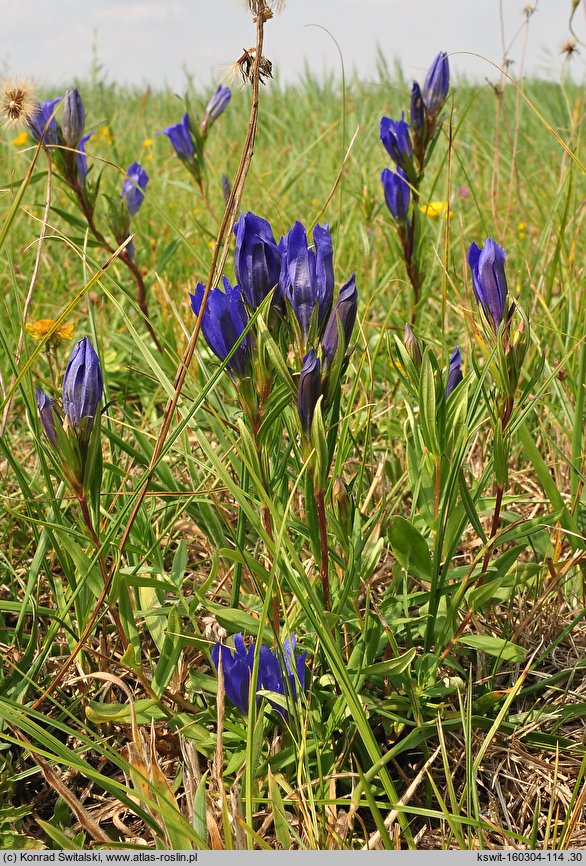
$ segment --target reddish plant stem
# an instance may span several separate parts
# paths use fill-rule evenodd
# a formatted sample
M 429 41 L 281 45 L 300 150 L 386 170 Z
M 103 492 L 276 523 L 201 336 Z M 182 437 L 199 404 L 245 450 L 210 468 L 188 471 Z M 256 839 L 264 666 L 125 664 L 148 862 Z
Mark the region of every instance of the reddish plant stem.
M 158 350 L 162 352 L 163 348 L 152 326 L 149 315 L 146 289 L 141 272 L 127 251 L 123 250 L 118 257 L 130 271 L 136 284 L 136 299 L 139 307 L 145 319 L 145 323 L 153 341 Z M 106 251 L 112 254 L 116 251 L 108 242 L 105 237 L 99 230 L 95 223 L 92 209 L 90 207 L 81 185 L 76 181 L 72 186 L 76 194 L 89 227 L 95 238 Z
M 321 549 L 321 557 L 320 574 L 322 585 L 324 599 L 324 603 L 326 610 L 331 611 L 331 605 L 329 579 L 329 554 L 327 534 L 327 525 L 325 507 L 325 494 L 323 489 L 320 489 L 315 492 L 316 505 L 320 535 Z

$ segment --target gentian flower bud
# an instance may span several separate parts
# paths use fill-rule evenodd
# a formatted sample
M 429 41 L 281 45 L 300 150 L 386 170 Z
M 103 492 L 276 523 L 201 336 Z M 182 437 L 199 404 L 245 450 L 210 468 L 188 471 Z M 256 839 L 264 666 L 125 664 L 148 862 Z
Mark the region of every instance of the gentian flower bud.
M 40 106 L 31 119 L 29 126 L 32 136 L 38 141 L 45 131 L 44 140 L 45 144 L 56 144 L 58 140 L 58 129 L 56 120 L 53 114 L 56 104 L 61 101 L 64 97 L 58 97 L 54 99 L 46 101 Z
M 85 111 L 82 99 L 76 88 L 66 93 L 64 99 L 64 108 L 61 123 L 61 127 L 64 143 L 71 148 L 76 148 L 83 133 L 85 125 Z
M 85 143 L 91 138 L 94 133 L 92 132 L 81 137 L 77 145 L 77 150 L 79 151 L 76 155 L 77 170 L 79 182 L 83 187 L 88 171 L 87 158 L 85 150 Z
M 315 226 L 313 234 L 315 251 L 308 248 L 306 230 L 300 222 L 296 222 L 288 234 L 280 240 L 281 262 L 280 289 L 282 295 L 289 300 L 301 327 L 303 338 L 307 337 L 314 308 L 318 307 L 318 326 L 322 325 L 331 308 L 334 284 L 333 259 L 333 247 L 330 233 L 327 226 Z
M 386 204 L 392 216 L 399 222 L 405 222 L 408 212 L 410 204 L 410 189 L 404 171 L 399 168 L 396 173 L 385 168 L 381 174 L 381 180 L 383 187 Z
M 216 643 L 211 652 L 212 660 L 218 671 L 221 660 L 225 692 L 232 703 L 244 714 L 248 714 L 250 683 L 254 659 L 254 642 L 247 651 L 241 632 L 234 637 L 235 650 L 233 651 L 224 645 Z
M 189 116 L 187 112 L 180 123 L 167 128 L 163 131 L 169 138 L 178 157 L 185 162 L 191 162 L 194 156 L 195 149 L 192 136 Z
M 446 386 L 446 398 L 449 397 L 452 392 L 462 380 L 463 376 L 461 370 L 461 354 L 459 349 L 457 346 L 450 357 L 448 378 Z
M 347 350 L 355 323 L 357 314 L 358 296 L 354 273 L 340 290 L 337 300 L 330 313 L 324 332 L 322 342 L 326 363 L 331 363 L 336 356 L 338 348 L 338 319 L 341 323 L 344 336 L 344 352 Z
M 212 289 L 208 297 L 202 320 L 202 331 L 207 344 L 218 358 L 223 361 L 238 342 L 248 322 L 248 316 L 244 305 L 241 289 L 237 284 L 233 288 L 226 277 L 223 277 L 224 291 L 219 288 Z M 248 370 L 250 352 L 247 337 L 240 344 L 227 365 L 228 371 L 237 376 L 245 376 Z M 192 309 L 197 317 L 201 307 L 206 286 L 199 282 L 194 293 L 190 295 Z
M 408 354 L 416 368 L 418 371 L 421 367 L 422 361 L 422 351 L 420 343 L 410 326 L 406 323 L 404 331 L 404 339 L 403 341 Z
M 472 273 L 473 289 L 477 301 L 482 307 L 485 316 L 491 328 L 496 332 L 505 316 L 505 308 L 508 289 L 504 266 L 506 257 L 506 251 L 492 239 L 488 237 L 482 250 L 473 242 L 468 251 L 467 258 Z
M 311 349 L 304 358 L 299 380 L 297 405 L 298 413 L 304 433 L 310 433 L 315 408 L 321 393 L 321 385 L 320 362 L 313 349 Z
M 413 147 L 409 131 L 409 126 L 404 119 L 404 113 L 402 113 L 401 120 L 396 120 L 386 117 L 382 118 L 380 124 L 380 139 L 387 151 L 398 167 L 402 168 L 408 175 L 412 169 Z
M 434 117 L 441 109 L 446 99 L 449 88 L 449 64 L 448 57 L 446 52 L 440 52 L 434 60 L 427 74 L 423 89 L 423 100 L 429 116 Z
M 425 107 L 420 87 L 418 83 L 414 81 L 412 87 L 410 113 L 410 126 L 416 139 L 421 134 L 424 128 L 425 120 Z
M 142 204 L 146 187 L 149 181 L 149 177 L 146 171 L 138 162 L 134 162 L 127 170 L 127 177 L 122 185 L 121 196 L 127 207 L 130 217 L 134 217 Z
M 249 211 L 247 214 L 242 214 L 234 227 L 236 238 L 234 265 L 236 278 L 246 302 L 251 309 L 256 309 L 271 290 L 278 285 L 281 267 L 281 254 L 275 240 L 271 226 L 266 220 Z
M 201 129 L 202 133 L 206 132 L 224 111 L 231 98 L 231 93 L 230 88 L 224 85 L 220 85 L 217 89 L 206 107 L 201 125 Z
M 55 410 L 52 400 L 38 386 L 36 389 L 36 401 L 42 425 L 45 433 L 54 446 L 57 446 L 55 427 Z
M 63 378 L 62 391 L 63 410 L 70 425 L 75 428 L 79 429 L 85 419 L 88 419 L 85 433 L 91 430 L 103 392 L 103 385 L 100 361 L 88 338 L 84 337 L 75 347 L 69 361 Z

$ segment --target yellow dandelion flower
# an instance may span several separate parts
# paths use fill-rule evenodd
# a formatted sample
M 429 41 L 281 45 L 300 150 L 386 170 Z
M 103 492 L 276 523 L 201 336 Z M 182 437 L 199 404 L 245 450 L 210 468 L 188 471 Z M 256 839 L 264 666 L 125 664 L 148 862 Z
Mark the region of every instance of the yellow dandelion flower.
M 21 147 L 28 143 L 29 139 L 28 134 L 23 130 L 19 135 L 12 139 L 12 145 L 16 147 Z
M 426 215 L 432 217 L 438 217 L 447 214 L 450 219 L 453 217 L 453 212 L 450 208 L 449 202 L 438 200 L 420 206 L 420 211 Z
M 148 149 L 152 147 L 153 145 L 153 139 L 151 138 L 147 138 L 143 140 L 143 147 Z
M 55 320 L 47 319 L 27 322 L 26 327 L 27 332 L 37 341 L 46 337 L 46 336 L 56 324 Z M 48 347 L 53 348 L 59 346 L 62 341 L 67 340 L 71 340 L 73 336 L 74 325 L 72 323 L 60 324 L 51 335 L 47 342 Z

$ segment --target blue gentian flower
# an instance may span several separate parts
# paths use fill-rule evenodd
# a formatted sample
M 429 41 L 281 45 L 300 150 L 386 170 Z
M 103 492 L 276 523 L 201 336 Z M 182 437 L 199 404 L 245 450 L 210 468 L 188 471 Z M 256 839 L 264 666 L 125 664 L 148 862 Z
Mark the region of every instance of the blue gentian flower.
M 383 187 L 386 204 L 392 216 L 399 222 L 405 222 L 409 210 L 410 202 L 410 189 L 405 172 L 400 168 L 394 173 L 386 167 L 381 174 L 381 180 Z
M 195 150 L 191 132 L 190 119 L 187 112 L 178 124 L 167 128 L 163 131 L 169 138 L 177 155 L 182 161 L 191 162 L 193 158 Z
M 412 167 L 413 147 L 409 131 L 409 125 L 404 119 L 404 113 L 402 113 L 401 120 L 396 120 L 386 117 L 382 118 L 380 124 L 380 137 L 381 141 L 394 162 L 408 174 L 409 174 Z
M 218 358 L 223 361 L 238 342 L 248 322 L 248 317 L 245 307 L 241 290 L 237 284 L 233 288 L 225 276 L 223 279 L 224 291 L 219 288 L 212 289 L 208 297 L 202 320 L 202 331 L 207 344 Z M 250 352 L 247 337 L 240 344 L 227 365 L 228 370 L 236 376 L 245 376 L 248 370 Z M 192 311 L 198 316 L 202 304 L 205 288 L 202 283 L 198 283 L 194 293 L 190 295 Z
M 477 302 L 481 305 L 486 318 L 492 328 L 496 333 L 505 315 L 505 309 L 508 289 L 504 266 L 506 257 L 506 251 L 491 238 L 487 238 L 482 251 L 474 241 L 468 250 L 467 259 L 472 273 L 473 289 Z
M 61 127 L 64 143 L 71 148 L 76 148 L 84 131 L 85 123 L 85 111 L 82 99 L 77 89 L 66 92 L 64 99 L 64 105 L 61 123 Z
M 461 370 L 461 354 L 459 349 L 457 346 L 450 357 L 448 378 L 446 386 L 446 399 L 453 391 L 462 380 L 463 376 Z
M 269 222 L 249 211 L 241 215 L 234 227 L 236 238 L 234 265 L 236 278 L 246 302 L 251 309 L 256 309 L 269 292 L 278 285 L 281 267 L 281 254 L 277 245 Z
M 300 222 L 296 222 L 287 235 L 280 240 L 279 247 L 282 256 L 281 262 L 280 289 L 282 296 L 288 299 L 300 324 L 303 336 L 307 337 L 314 308 L 318 309 L 318 326 L 322 326 L 331 308 L 334 287 L 333 250 L 331 236 L 327 226 L 316 225 L 313 232 L 315 251 L 308 248 L 306 229 Z
M 142 204 L 146 187 L 149 181 L 149 177 L 145 169 L 137 162 L 133 162 L 126 172 L 128 176 L 124 181 L 121 192 L 121 196 L 127 207 L 130 217 L 134 217 Z
M 326 362 L 333 362 L 338 349 L 338 319 L 341 324 L 344 337 L 344 353 L 348 347 L 356 319 L 358 302 L 358 296 L 354 274 L 353 273 L 347 283 L 341 288 L 336 301 L 330 313 L 324 332 L 322 340 L 322 346 L 324 351 Z
M 80 183 L 83 187 L 88 172 L 87 155 L 86 157 L 85 146 L 86 142 L 95 134 L 91 132 L 81 137 L 76 148 L 79 152 L 76 154 L 76 158 L 78 177 Z
M 49 396 L 44 393 L 39 387 L 36 387 L 36 401 L 42 425 L 45 433 L 53 445 L 57 446 L 55 427 L 55 409 L 52 401 Z
M 91 429 L 102 397 L 103 389 L 103 382 L 99 359 L 89 339 L 85 336 L 74 348 L 64 375 L 62 387 L 62 393 L 63 411 L 70 425 L 79 429 L 83 422 L 86 421 L 86 430 Z
M 316 405 L 321 393 L 321 367 L 320 362 L 312 348 L 304 357 L 298 385 L 297 409 L 303 431 L 308 434 L 310 432 Z
M 201 126 L 202 132 L 207 131 L 223 112 L 231 99 L 231 93 L 230 88 L 224 85 L 219 85 L 217 89 L 206 107 Z
M 247 650 L 240 632 L 234 639 L 235 650 L 217 642 L 211 652 L 212 660 L 217 671 L 221 661 L 225 692 L 232 703 L 244 714 L 248 714 L 250 695 L 250 683 L 254 663 L 255 645 L 253 641 Z M 297 698 L 297 682 L 303 690 L 305 686 L 305 668 L 306 652 L 295 658 L 296 639 L 293 634 L 290 639 L 285 640 L 283 645 L 284 653 L 285 671 L 283 671 L 277 653 L 262 645 L 259 651 L 259 661 L 257 683 L 257 690 L 271 691 L 284 696 L 288 693 L 283 674 L 287 677 L 288 688 L 293 698 Z M 281 716 L 286 717 L 286 711 L 278 704 L 270 702 Z
M 250 683 L 253 668 L 254 654 L 254 642 L 247 651 L 241 632 L 234 637 L 235 650 L 233 651 L 224 645 L 216 643 L 211 652 L 212 659 L 217 671 L 221 660 L 225 692 L 232 703 L 244 714 L 248 714 Z
M 47 144 L 56 144 L 58 141 L 58 129 L 56 119 L 53 115 L 55 106 L 64 98 L 60 96 L 55 99 L 44 101 L 33 116 L 29 125 L 30 131 L 37 142 L 45 129 L 44 142 Z
M 422 93 L 425 106 L 429 115 L 434 116 L 439 112 L 446 99 L 449 88 L 449 82 L 450 78 L 448 57 L 446 52 L 440 52 L 434 60 L 427 74 Z

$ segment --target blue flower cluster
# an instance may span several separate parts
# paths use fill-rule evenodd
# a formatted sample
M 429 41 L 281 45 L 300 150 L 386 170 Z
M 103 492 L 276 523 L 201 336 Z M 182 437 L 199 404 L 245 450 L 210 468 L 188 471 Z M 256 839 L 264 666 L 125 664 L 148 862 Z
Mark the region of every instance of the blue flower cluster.
M 305 668 L 306 652 L 295 657 L 296 639 L 294 635 L 284 641 L 282 658 L 264 645 L 260 646 L 257 683 L 257 691 L 270 691 L 285 698 L 289 695 L 296 701 L 298 684 L 302 690 L 305 686 Z M 244 714 L 248 713 L 250 698 L 250 684 L 254 665 L 255 645 L 252 641 L 247 649 L 242 634 L 238 633 L 234 638 L 234 651 L 219 642 L 212 649 L 212 660 L 217 670 L 222 667 L 225 692 L 232 703 Z M 286 719 L 288 714 L 281 704 L 268 699 L 279 715 Z M 257 693 L 257 703 L 261 702 Z
M 413 83 L 411 98 L 410 124 L 406 123 L 404 111 L 399 121 L 384 116 L 380 123 L 380 139 L 396 166 L 396 171 L 384 169 L 381 176 L 386 204 L 393 218 L 401 224 L 407 221 L 411 197 L 410 186 L 417 189 L 420 175 L 423 170 L 427 150 L 436 129 L 438 116 L 446 100 L 449 88 L 449 62 L 446 52 L 440 52 L 434 60 L 427 74 L 423 88 L 416 82 Z
M 278 327 L 288 320 L 302 361 L 299 383 L 298 406 L 302 429 L 307 432 L 310 428 L 314 410 L 322 390 L 322 376 L 346 355 L 356 319 L 358 296 L 354 275 L 343 285 L 334 303 L 333 245 L 328 226 L 316 225 L 313 232 L 313 247 L 309 244 L 305 227 L 298 221 L 277 244 L 270 222 L 251 212 L 241 215 L 234 228 L 236 239 L 234 266 L 237 282 L 233 287 L 224 276 L 224 291 L 217 286 L 210 291 L 202 319 L 202 331 L 208 346 L 221 361 L 228 359 L 226 366 L 232 375 L 240 378 L 252 375 L 252 356 L 254 337 L 249 333 L 243 337 L 250 315 L 272 291 L 271 310 Z M 194 293 L 190 295 L 192 310 L 199 316 L 205 291 L 204 284 L 198 283 Z

